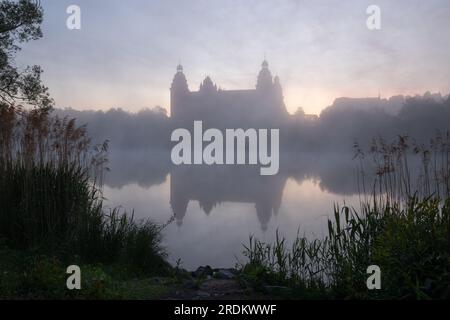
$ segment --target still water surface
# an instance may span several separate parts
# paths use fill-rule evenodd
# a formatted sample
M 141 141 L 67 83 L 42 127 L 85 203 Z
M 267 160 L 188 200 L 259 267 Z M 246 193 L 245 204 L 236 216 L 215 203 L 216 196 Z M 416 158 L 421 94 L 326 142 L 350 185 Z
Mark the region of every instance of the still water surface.
M 313 238 L 325 236 L 327 229 L 327 218 L 333 216 L 333 204 L 359 206 L 359 197 L 357 178 L 357 164 L 352 159 L 351 155 L 308 155 L 294 158 L 286 157 L 280 168 L 280 173 L 275 176 L 260 176 L 258 167 L 230 166 L 213 167 L 201 166 L 171 167 L 167 159 L 151 151 L 116 156 L 110 160 L 110 168 L 104 189 L 107 207 L 121 206 L 128 211 L 134 210 L 135 219 L 148 218 L 164 224 L 174 214 L 175 220 L 164 229 L 164 245 L 169 253 L 169 259 L 172 263 L 181 258 L 183 268 L 191 270 L 201 265 L 210 265 L 214 267 L 234 267 L 237 261 L 242 261 L 243 244 L 247 244 L 250 234 L 267 242 L 273 242 L 277 229 L 283 235 L 291 239 L 299 232 Z

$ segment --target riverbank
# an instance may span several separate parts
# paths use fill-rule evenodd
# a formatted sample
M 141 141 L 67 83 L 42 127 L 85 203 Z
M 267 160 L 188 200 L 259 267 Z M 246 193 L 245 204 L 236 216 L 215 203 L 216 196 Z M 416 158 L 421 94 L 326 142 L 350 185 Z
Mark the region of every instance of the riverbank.
M 9 249 L 3 244 L 0 248 L 0 299 L 15 300 L 29 299 L 34 300 L 59 299 L 95 299 L 108 300 L 112 299 L 139 300 L 167 299 L 200 300 L 223 299 L 257 299 L 265 297 L 248 288 L 244 288 L 239 280 L 239 271 L 232 269 L 213 269 L 209 267 L 200 267 L 192 272 L 180 269 L 174 268 L 160 276 L 136 276 L 121 265 L 89 264 L 80 264 L 81 278 L 81 289 L 69 290 L 66 283 L 69 276 L 66 272 L 66 263 L 56 257 L 41 255 Z
M 362 212 L 352 211 L 348 208 L 336 209 L 334 221 L 329 221 L 329 237 L 309 241 L 301 236 L 295 239 L 291 247 L 286 246 L 286 240 L 279 234 L 275 243 L 264 243 L 251 237 L 248 245 L 244 246 L 244 255 L 248 259 L 237 269 L 215 269 L 208 266 L 202 266 L 190 272 L 176 266 L 170 266 L 162 273 L 150 275 L 138 273 L 121 263 L 98 263 L 92 264 L 80 263 L 82 290 L 68 290 L 66 285 L 68 260 L 31 251 L 12 250 L 2 243 L 0 250 L 0 299 L 162 299 L 205 300 L 233 299 L 237 300 L 258 299 L 450 299 L 450 199 L 444 202 L 431 198 L 420 200 L 411 197 L 406 207 L 368 207 Z M 367 283 L 367 267 L 374 264 L 380 270 L 381 284 L 379 288 L 368 288 Z

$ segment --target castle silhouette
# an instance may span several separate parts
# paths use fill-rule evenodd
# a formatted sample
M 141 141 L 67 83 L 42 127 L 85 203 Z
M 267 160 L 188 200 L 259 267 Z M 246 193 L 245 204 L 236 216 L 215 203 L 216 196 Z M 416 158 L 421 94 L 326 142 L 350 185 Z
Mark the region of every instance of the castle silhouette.
M 271 74 L 268 63 L 264 59 L 257 80 L 255 89 L 241 90 L 222 90 L 207 76 L 201 83 L 198 91 L 190 91 L 182 66 L 178 65 L 170 90 L 170 115 L 173 126 L 191 129 L 195 120 L 202 120 L 204 127 L 223 128 L 280 128 L 290 118 L 284 102 L 282 88 L 278 77 Z M 201 209 L 208 215 L 217 204 L 224 202 L 253 203 L 262 229 L 266 230 L 271 216 L 277 214 L 280 206 L 286 177 L 279 175 L 268 177 L 261 177 L 254 168 L 232 167 L 217 168 L 205 166 L 185 167 L 181 166 L 171 169 L 170 203 L 178 225 L 181 225 L 187 210 L 189 201 L 198 201 Z
M 207 76 L 200 85 L 199 91 L 190 91 L 186 77 L 183 72 L 183 67 L 179 64 L 170 89 L 170 112 L 172 121 L 177 125 L 192 125 L 193 120 L 202 120 L 207 126 L 219 128 L 242 128 L 259 127 L 263 128 L 278 127 L 290 117 L 284 103 L 282 88 L 278 76 L 273 77 L 268 67 L 268 63 L 264 60 L 258 76 L 255 89 L 241 90 L 222 90 Z

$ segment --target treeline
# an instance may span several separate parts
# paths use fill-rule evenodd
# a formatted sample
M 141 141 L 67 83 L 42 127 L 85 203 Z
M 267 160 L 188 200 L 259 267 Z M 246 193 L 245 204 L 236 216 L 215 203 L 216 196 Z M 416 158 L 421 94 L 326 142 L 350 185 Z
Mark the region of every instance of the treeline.
M 380 108 L 376 98 L 364 101 L 364 107 L 354 107 L 359 102 L 348 99 L 324 109 L 318 117 L 312 117 L 299 112 L 291 116 L 280 130 L 282 150 L 292 152 L 319 151 L 352 151 L 352 145 L 356 142 L 362 145 L 370 145 L 374 137 L 391 139 L 399 135 L 408 135 L 417 139 L 417 143 L 426 143 L 438 132 L 443 133 L 450 129 L 450 97 L 436 99 L 432 96 L 424 95 L 405 99 L 394 112 L 385 108 Z M 56 113 L 62 116 L 68 115 L 77 119 L 79 124 L 88 124 L 89 134 L 100 141 L 109 139 L 114 150 L 147 149 L 168 149 L 170 145 L 170 133 L 173 128 L 169 117 L 164 109 L 157 107 L 153 109 L 147 109 L 134 113 L 128 112 L 121 109 L 111 109 L 107 111 L 79 111 L 72 109 L 58 109 Z

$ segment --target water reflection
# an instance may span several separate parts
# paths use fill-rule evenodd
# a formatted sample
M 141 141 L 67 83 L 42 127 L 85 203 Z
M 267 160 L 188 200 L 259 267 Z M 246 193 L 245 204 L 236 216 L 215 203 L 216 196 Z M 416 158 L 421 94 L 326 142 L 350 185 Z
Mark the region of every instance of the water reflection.
M 259 166 L 248 166 L 226 165 L 221 166 L 193 165 L 173 166 L 170 161 L 169 153 L 161 151 L 142 150 L 131 154 L 115 153 L 114 157 L 110 159 L 110 169 L 106 181 L 107 187 L 118 188 L 133 184 L 146 188 L 164 183 L 170 174 L 170 206 L 178 227 L 182 225 L 190 201 L 198 201 L 200 207 L 204 214 L 210 215 L 217 205 L 225 202 L 251 204 L 254 208 L 253 213 L 257 215 L 262 231 L 266 230 L 271 217 L 278 214 L 281 204 L 286 181 L 290 178 L 294 179 L 299 184 L 306 180 L 316 181 L 321 190 L 338 195 L 353 195 L 358 193 L 358 185 L 356 181 L 356 165 L 348 154 L 310 154 L 300 155 L 282 154 L 280 172 L 273 176 L 260 176 Z
M 267 226 L 271 216 L 278 213 L 281 203 L 283 192 L 287 177 L 282 175 L 266 176 L 261 176 L 258 167 L 228 166 L 214 167 L 201 165 L 199 166 L 181 166 L 172 169 L 170 175 L 170 202 L 178 225 L 182 224 L 189 202 L 194 200 L 198 201 L 200 207 L 206 215 L 209 215 L 216 205 L 224 202 L 243 203 L 249 203 L 254 205 L 256 214 L 260 223 L 262 230 L 267 230 Z
M 153 150 L 142 150 L 131 153 L 112 152 L 109 166 L 111 170 L 106 177 L 105 194 L 111 207 L 121 205 L 128 210 L 134 209 L 136 218 L 150 218 L 162 223 L 175 214 L 176 221 L 165 230 L 164 239 L 169 252 L 171 261 L 181 258 L 186 268 L 194 268 L 201 264 L 208 264 L 220 267 L 233 266 L 242 249 L 242 244 L 247 242 L 250 234 L 267 241 L 272 241 L 277 229 L 289 238 L 294 237 L 299 228 L 306 234 L 321 236 L 326 226 L 326 218 L 332 211 L 334 203 L 342 203 L 345 199 L 349 205 L 358 203 L 357 170 L 357 165 L 349 154 L 327 154 L 323 153 L 299 155 L 281 154 L 280 172 L 273 176 L 260 176 L 259 166 L 171 166 L 170 153 Z

